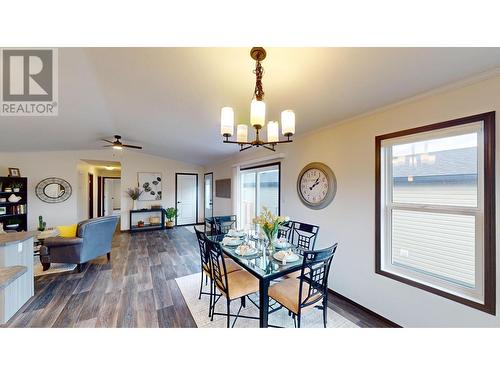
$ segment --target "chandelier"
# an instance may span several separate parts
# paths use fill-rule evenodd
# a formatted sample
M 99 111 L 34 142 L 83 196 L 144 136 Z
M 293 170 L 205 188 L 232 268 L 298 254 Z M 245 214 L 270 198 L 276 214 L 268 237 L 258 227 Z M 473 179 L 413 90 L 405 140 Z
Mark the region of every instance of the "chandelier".
M 264 100 L 264 93 L 262 85 L 262 78 L 264 71 L 261 62 L 266 58 L 266 52 L 264 48 L 260 47 L 255 47 L 250 50 L 250 55 L 256 62 L 256 66 L 254 72 L 256 76 L 256 83 L 250 109 L 250 124 L 255 130 L 255 139 L 252 141 L 248 141 L 248 127 L 245 123 L 237 125 L 236 141 L 230 140 L 234 132 L 234 112 L 232 107 L 223 107 L 221 110 L 221 134 L 224 138 L 223 143 L 240 144 L 240 152 L 255 147 L 263 147 L 270 150 L 275 151 L 275 146 L 280 143 L 288 143 L 292 142 L 291 138 L 295 132 L 295 113 L 291 110 L 285 110 L 281 112 L 281 119 L 282 133 L 286 140 L 280 140 L 279 133 L 279 125 L 277 121 L 269 121 L 267 125 L 267 141 L 263 141 L 260 137 L 260 132 L 265 124 L 266 114 L 266 106 Z

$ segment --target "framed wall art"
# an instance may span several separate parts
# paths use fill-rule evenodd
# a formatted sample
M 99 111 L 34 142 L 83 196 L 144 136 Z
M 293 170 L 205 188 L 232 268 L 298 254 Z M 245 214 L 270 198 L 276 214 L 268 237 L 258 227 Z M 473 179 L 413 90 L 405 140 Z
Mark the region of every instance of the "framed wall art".
M 151 201 L 157 200 L 157 201 L 162 199 L 162 177 L 161 173 L 155 172 L 138 172 L 138 179 L 139 187 L 143 192 L 139 198 L 140 201 Z

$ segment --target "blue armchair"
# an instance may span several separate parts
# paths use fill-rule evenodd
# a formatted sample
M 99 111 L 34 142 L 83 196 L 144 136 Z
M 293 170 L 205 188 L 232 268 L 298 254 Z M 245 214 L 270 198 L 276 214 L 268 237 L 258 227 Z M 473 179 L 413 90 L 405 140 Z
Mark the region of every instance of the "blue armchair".
M 70 238 L 55 237 L 46 239 L 40 249 L 40 260 L 44 270 L 50 269 L 50 263 L 64 263 L 77 264 L 78 272 L 81 272 L 83 264 L 99 256 L 106 254 L 109 262 L 111 252 L 113 235 L 119 218 L 115 216 L 107 216 L 87 220 L 80 222 L 77 227 L 76 237 Z

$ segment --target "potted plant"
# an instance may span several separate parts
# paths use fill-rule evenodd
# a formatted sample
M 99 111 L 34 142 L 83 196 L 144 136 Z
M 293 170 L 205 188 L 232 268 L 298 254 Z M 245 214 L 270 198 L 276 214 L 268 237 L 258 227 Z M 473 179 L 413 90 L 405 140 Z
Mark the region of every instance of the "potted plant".
M 133 203 L 133 210 L 135 210 L 137 209 L 136 204 L 136 202 L 139 198 L 142 195 L 143 191 L 137 187 L 135 188 L 129 188 L 126 190 L 126 194 L 132 199 Z
M 11 185 L 12 190 L 13 188 L 13 192 L 19 192 L 20 190 L 23 186 L 24 185 L 20 182 L 14 182 Z
M 142 226 L 143 228 L 145 224 L 143 220 L 139 220 L 138 223 L 138 225 L 137 226 L 142 228 Z
M 166 225 L 167 228 L 173 228 L 174 226 L 174 220 L 178 215 L 177 211 L 174 207 L 170 207 L 165 210 L 165 215 L 167 220 Z
M 43 221 L 43 217 L 41 215 L 37 218 L 39 219 L 38 228 L 39 231 L 45 231 L 46 227 L 46 223 L 47 222 Z

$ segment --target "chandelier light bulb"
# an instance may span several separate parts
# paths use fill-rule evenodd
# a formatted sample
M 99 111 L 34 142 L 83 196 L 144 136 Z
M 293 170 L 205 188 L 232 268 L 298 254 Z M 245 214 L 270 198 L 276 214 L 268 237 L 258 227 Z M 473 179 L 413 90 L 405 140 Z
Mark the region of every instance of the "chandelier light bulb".
M 290 136 L 294 134 L 295 132 L 295 113 L 291 110 L 284 110 L 286 111 L 282 111 L 281 115 L 282 133 L 282 134 L 286 136 Z
M 278 122 L 274 121 L 270 121 L 267 126 L 267 141 L 270 143 L 278 142 L 279 140 L 279 126 Z
M 248 129 L 247 125 L 243 124 L 239 124 L 237 127 L 237 142 L 247 142 L 248 136 Z
M 232 136 L 234 132 L 234 113 L 233 108 L 229 107 L 223 107 L 221 110 L 221 135 L 226 136 Z
M 257 100 L 258 99 L 253 99 L 251 103 L 251 113 L 250 120 L 252 126 L 258 125 L 259 126 L 263 127 L 265 123 L 265 118 L 266 106 L 265 102 Z

